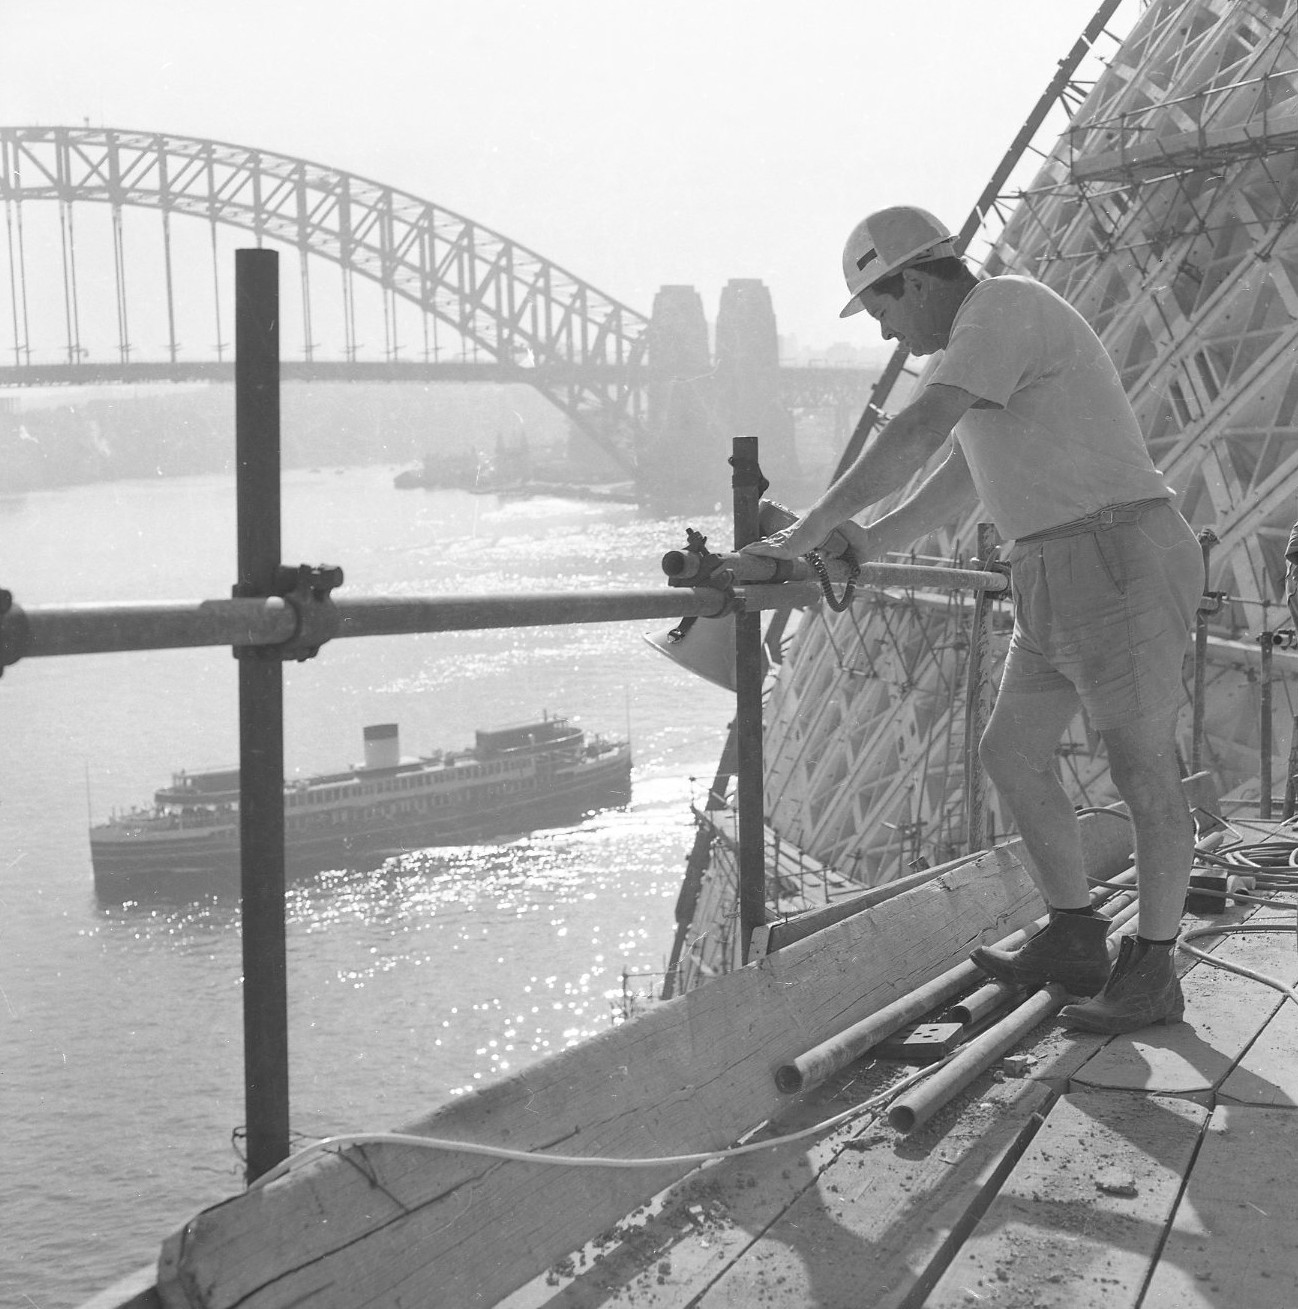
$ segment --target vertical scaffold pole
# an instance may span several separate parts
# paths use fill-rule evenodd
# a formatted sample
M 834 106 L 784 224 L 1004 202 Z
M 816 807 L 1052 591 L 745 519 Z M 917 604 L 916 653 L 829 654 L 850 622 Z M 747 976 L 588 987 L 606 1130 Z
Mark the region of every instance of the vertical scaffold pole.
M 250 1182 L 287 1157 L 289 1133 L 283 783 L 283 686 L 281 661 L 244 648 L 239 659 L 241 875 L 247 1177 Z M 280 560 L 280 433 L 278 256 L 266 248 L 236 250 L 235 350 L 238 577 L 235 595 L 262 596 L 272 594 Z
M 1273 707 L 1272 677 L 1275 634 L 1269 630 L 1264 630 L 1258 638 L 1261 650 L 1259 680 L 1260 684 L 1259 777 L 1260 786 L 1259 805 L 1259 819 L 1270 820 L 1272 816 L 1272 791 Z
M 736 646 L 736 681 L 737 791 L 739 862 L 740 962 L 747 963 L 753 930 L 765 923 L 765 872 L 763 778 L 762 701 L 763 662 L 760 612 L 735 614 Z M 756 437 L 735 437 L 731 446 L 735 550 L 760 538 L 759 509 L 761 478 Z
M 1193 676 L 1191 753 L 1190 773 L 1197 773 L 1201 770 L 1204 734 L 1208 621 L 1211 600 L 1209 567 L 1212 548 L 1219 539 L 1211 529 L 1205 528 L 1198 533 L 1204 568 L 1204 596 L 1196 612 Z
M 986 779 L 978 754 L 979 743 L 989 717 L 991 704 L 990 634 L 992 599 L 986 590 L 975 591 L 971 624 L 967 676 L 965 735 L 966 842 L 969 853 L 985 848 L 987 843 L 986 802 Z M 991 524 L 981 523 L 977 526 L 975 566 L 985 569 L 990 565 L 995 548 L 995 529 Z

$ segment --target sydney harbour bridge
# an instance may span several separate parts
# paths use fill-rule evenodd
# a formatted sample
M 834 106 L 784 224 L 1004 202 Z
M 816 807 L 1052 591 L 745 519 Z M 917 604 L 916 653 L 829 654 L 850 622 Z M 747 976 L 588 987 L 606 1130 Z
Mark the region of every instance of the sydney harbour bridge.
M 233 244 L 268 246 L 281 251 L 282 373 L 286 380 L 527 383 L 548 398 L 626 476 L 648 488 L 668 468 L 679 476 L 682 459 L 713 457 L 722 470 L 731 435 L 757 435 L 775 460 L 792 451 L 793 413 L 829 409 L 841 433 L 868 401 L 870 374 L 857 368 L 781 367 L 773 305 L 761 280 L 736 278 L 722 292 L 711 346 L 702 298 L 689 286 L 663 286 L 647 314 L 620 302 L 525 245 L 439 204 L 346 171 L 252 147 L 157 132 L 64 126 L 0 128 L 0 190 L 5 210 L 4 297 L 10 347 L 0 355 L 0 387 L 232 379 Z

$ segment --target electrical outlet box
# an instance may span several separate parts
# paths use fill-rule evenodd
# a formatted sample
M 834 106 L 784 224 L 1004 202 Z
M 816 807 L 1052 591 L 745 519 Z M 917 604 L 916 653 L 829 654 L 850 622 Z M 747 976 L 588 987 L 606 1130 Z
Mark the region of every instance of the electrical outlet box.
M 901 1030 L 877 1045 L 872 1052 L 876 1057 L 885 1058 L 920 1064 L 932 1062 L 946 1055 L 958 1042 L 964 1030 L 963 1024 L 944 1022 L 930 1022 L 917 1024 Z

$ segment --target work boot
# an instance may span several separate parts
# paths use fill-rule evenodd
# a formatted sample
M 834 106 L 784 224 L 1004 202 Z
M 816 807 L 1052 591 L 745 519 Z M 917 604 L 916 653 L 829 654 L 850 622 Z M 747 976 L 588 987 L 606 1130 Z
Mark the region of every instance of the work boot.
M 1106 946 L 1106 934 L 1110 924 L 1109 918 L 1099 914 L 1083 915 L 1052 910 L 1050 921 L 1043 930 L 1016 949 L 1004 950 L 993 947 L 979 947 L 972 951 L 970 958 L 978 967 L 1000 981 L 1031 988 L 1057 982 L 1072 994 L 1091 996 L 1101 989 L 1109 976 L 1110 962 Z
M 1116 1034 L 1128 1032 L 1157 1023 L 1169 1024 L 1181 1021 L 1184 1011 L 1184 998 L 1174 965 L 1175 944 L 1150 943 L 1129 936 L 1122 938 L 1118 958 L 1100 994 L 1085 1002 L 1066 1006 L 1059 1015 L 1068 1027 L 1091 1032 Z

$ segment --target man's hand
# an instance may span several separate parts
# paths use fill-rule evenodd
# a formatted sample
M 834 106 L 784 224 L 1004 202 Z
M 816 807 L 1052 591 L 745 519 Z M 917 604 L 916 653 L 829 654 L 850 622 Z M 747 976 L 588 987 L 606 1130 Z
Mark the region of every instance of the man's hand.
M 741 548 L 739 553 L 787 560 L 795 560 L 814 546 L 802 544 L 805 533 L 800 533 L 800 521 L 784 528 L 768 537 L 761 538 Z

